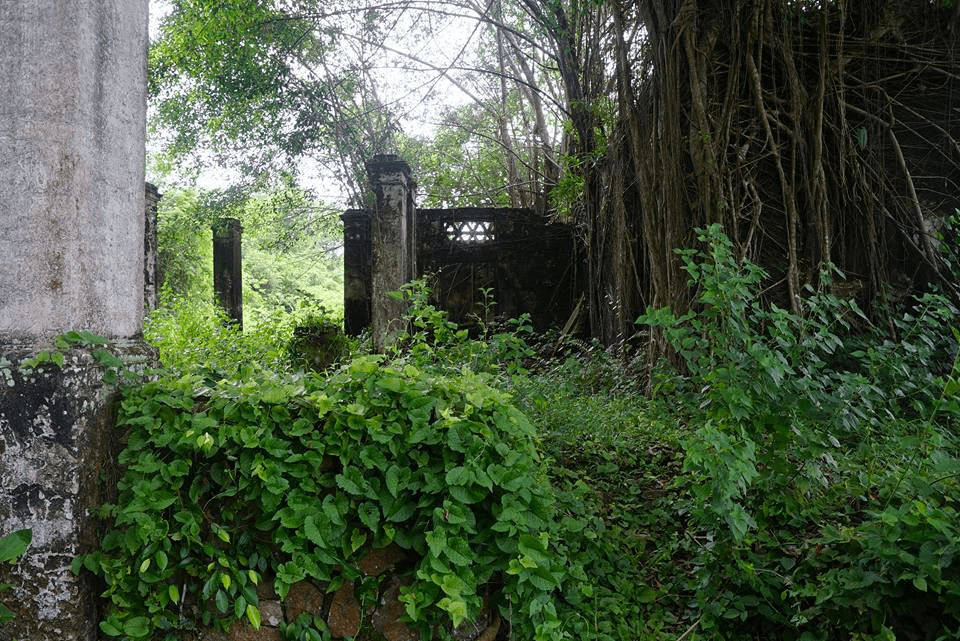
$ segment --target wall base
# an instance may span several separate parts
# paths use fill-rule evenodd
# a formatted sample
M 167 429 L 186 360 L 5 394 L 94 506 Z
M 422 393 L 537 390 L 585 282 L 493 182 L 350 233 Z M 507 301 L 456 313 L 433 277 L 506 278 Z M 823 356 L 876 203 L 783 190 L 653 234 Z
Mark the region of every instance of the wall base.
M 99 596 L 105 588 L 86 572 L 77 577 L 70 570 L 76 555 L 94 550 L 98 543 L 97 520 L 91 513 L 115 492 L 117 475 L 115 460 L 122 440 L 114 425 L 119 392 L 103 382 L 104 368 L 93 355 L 97 348 L 78 347 L 57 351 L 63 357 L 62 366 L 49 362 L 29 367 L 29 360 L 54 350 L 8 336 L 0 336 L 0 536 L 21 528 L 32 528 L 34 541 L 17 564 L 0 566 L 0 582 L 14 586 L 0 593 L 0 599 L 16 617 L 0 627 L 0 640 L 37 641 L 95 641 L 99 633 Z M 109 351 L 131 364 L 151 362 L 153 352 L 139 340 L 111 344 Z

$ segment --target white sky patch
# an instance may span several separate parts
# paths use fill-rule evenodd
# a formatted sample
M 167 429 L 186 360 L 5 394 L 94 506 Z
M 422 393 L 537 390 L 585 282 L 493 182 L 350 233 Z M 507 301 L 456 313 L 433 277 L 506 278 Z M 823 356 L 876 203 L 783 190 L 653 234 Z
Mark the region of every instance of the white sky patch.
M 427 2 L 398 12 L 394 10 L 378 13 L 387 29 L 383 42 L 364 42 L 360 36 L 341 36 L 341 43 L 369 61 L 375 90 L 379 99 L 389 105 L 399 116 L 399 127 L 408 135 L 424 139 L 434 133 L 445 110 L 474 102 L 478 90 L 469 82 L 470 69 L 476 67 L 475 51 L 481 30 L 486 28 L 477 18 L 442 2 Z M 345 200 L 333 176 L 326 176 L 320 167 L 306 159 L 301 166 L 302 181 L 321 198 L 332 201 Z M 225 187 L 240 177 L 222 168 L 211 166 L 198 178 L 197 185 L 203 188 Z M 162 21 L 172 10 L 169 0 L 150 0 L 150 36 L 152 41 L 158 37 Z M 365 11 L 367 4 L 358 3 L 359 16 Z M 155 149 L 160 142 L 154 139 L 151 146 Z M 377 5 L 371 2 L 368 6 L 373 10 Z

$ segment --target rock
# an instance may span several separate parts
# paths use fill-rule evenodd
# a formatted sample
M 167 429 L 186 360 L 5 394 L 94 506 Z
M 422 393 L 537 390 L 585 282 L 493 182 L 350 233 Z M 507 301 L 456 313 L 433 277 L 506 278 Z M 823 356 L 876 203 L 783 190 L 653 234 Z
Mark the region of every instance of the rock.
M 400 587 L 410 584 L 409 579 L 402 579 L 396 575 L 389 579 L 386 587 L 381 596 L 380 605 L 372 615 L 372 624 L 375 630 L 387 641 L 420 641 L 419 632 L 400 619 L 405 613 L 404 605 L 399 601 Z
M 394 543 L 384 547 L 371 550 L 357 565 L 358 568 L 365 576 L 376 577 L 391 569 L 398 563 L 402 561 L 406 558 L 406 552 Z
M 352 581 L 345 581 L 336 592 L 331 603 L 327 621 L 332 637 L 355 637 L 359 631 L 361 622 L 361 607 L 354 594 L 354 585 Z
M 325 593 L 308 581 L 302 581 L 291 585 L 285 600 L 285 604 L 288 622 L 294 622 L 304 612 L 312 617 L 318 616 L 322 618 L 325 614 L 324 609 Z

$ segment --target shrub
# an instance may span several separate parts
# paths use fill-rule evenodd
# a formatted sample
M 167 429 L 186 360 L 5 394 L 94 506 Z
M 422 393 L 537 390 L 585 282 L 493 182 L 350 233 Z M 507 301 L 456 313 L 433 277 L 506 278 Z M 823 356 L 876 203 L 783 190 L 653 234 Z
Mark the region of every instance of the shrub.
M 703 614 L 701 628 L 724 638 L 774 637 L 782 639 L 891 638 L 895 631 L 907 638 L 952 638 L 959 626 L 960 569 L 954 559 L 960 536 L 956 513 L 958 449 L 950 427 L 957 410 L 953 340 L 948 329 L 956 314 L 944 297 L 929 295 L 917 301 L 914 311 L 891 319 L 900 340 L 887 339 L 876 327 L 865 337 L 851 337 L 848 318 L 865 319 L 853 303 L 807 289 L 800 315 L 760 304 L 757 291 L 764 273 L 750 263 L 738 264 L 728 241 L 716 226 L 697 232 L 706 250 L 682 252 L 693 288 L 699 292 L 697 309 L 678 318 L 667 310 L 650 310 L 638 321 L 661 328 L 686 368 L 664 378 L 681 399 L 682 415 L 692 429 L 684 441 L 687 500 L 677 506 L 691 518 L 697 572 L 697 602 Z M 821 276 L 828 283 L 833 272 L 828 267 Z
M 500 585 L 493 599 L 520 639 L 561 639 L 553 596 L 564 583 L 566 567 L 551 538 L 556 528 L 550 491 L 540 471 L 531 426 L 503 395 L 470 371 L 447 375 L 373 356 L 359 357 L 327 380 L 311 373 L 289 378 L 247 376 L 244 380 L 206 381 L 196 375 L 163 377 L 126 393 L 119 422 L 128 432 L 118 502 L 102 509 L 112 522 L 99 550 L 76 562 L 106 580 L 111 607 L 100 627 L 106 635 L 139 640 L 163 632 L 172 640 L 177 630 L 244 617 L 259 625 L 255 584 L 270 576 L 282 598 L 291 584 L 307 577 L 335 585 L 360 575 L 355 565 L 369 549 L 395 543 L 420 559 L 411 571 L 413 582 L 401 597 L 409 617 L 425 629 L 443 623 L 443 631 L 479 614 L 483 586 Z

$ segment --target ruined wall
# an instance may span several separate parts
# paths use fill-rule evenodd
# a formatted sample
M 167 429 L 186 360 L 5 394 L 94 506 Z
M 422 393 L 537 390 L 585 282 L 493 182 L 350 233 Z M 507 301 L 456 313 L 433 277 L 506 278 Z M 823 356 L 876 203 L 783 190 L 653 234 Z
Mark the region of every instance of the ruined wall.
M 62 363 L 29 364 L 30 360 L 51 352 L 54 335 L 81 330 L 113 339 L 134 361 L 149 354 L 138 340 L 144 309 L 144 253 L 147 0 L 0 0 L 0 191 L 0 535 L 25 527 L 33 530 L 33 543 L 18 564 L 0 567 L 0 582 L 13 584 L 0 597 L 17 617 L 0 628 L 0 641 L 95 640 L 98 635 L 98 595 L 103 589 L 70 572 L 74 556 L 95 546 L 95 525 L 88 512 L 111 486 L 107 472 L 119 440 L 112 427 L 115 391 L 104 383 L 93 347 L 75 345 L 61 352 Z
M 371 187 L 376 198 L 370 221 L 371 305 L 371 322 L 375 347 L 380 350 L 392 342 L 402 326 L 399 320 L 403 312 L 403 302 L 376 293 L 396 291 L 416 274 L 414 201 L 416 186 L 407 163 L 394 154 L 377 155 L 366 166 Z
M 340 216 L 344 223 L 345 332 L 354 336 L 371 326 L 376 347 L 380 349 L 397 327 L 405 305 L 386 296 L 417 276 L 430 275 L 433 298 L 457 323 L 469 325 L 485 313 L 482 289 L 488 289 L 495 304 L 493 315 L 500 318 L 515 318 L 527 312 L 537 330 L 564 326 L 574 312 L 584 270 L 578 268 L 576 244 L 571 226 L 555 223 L 529 210 L 485 208 L 416 209 L 413 203 L 416 187 L 407 164 L 395 156 L 379 156 L 366 166 L 378 206 L 374 211 L 350 210 Z
M 484 312 L 481 288 L 490 288 L 495 305 L 493 311 L 496 317 L 514 318 L 528 312 L 535 328 L 563 327 L 574 309 L 577 273 L 575 244 L 571 229 L 565 225 L 553 223 L 529 210 L 480 208 L 426 209 L 418 211 L 417 253 L 421 274 L 435 274 L 432 293 L 441 307 L 449 312 L 452 319 L 463 325 Z

